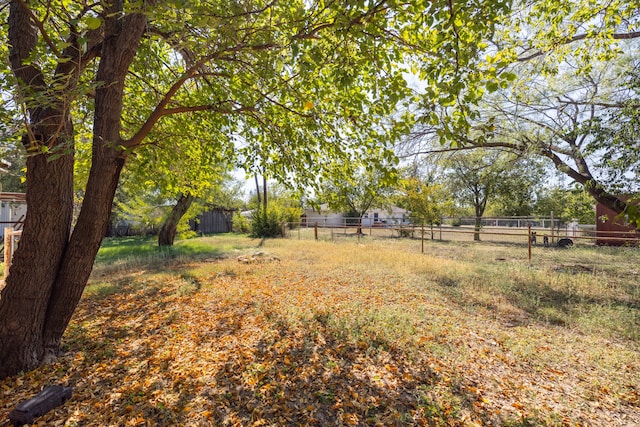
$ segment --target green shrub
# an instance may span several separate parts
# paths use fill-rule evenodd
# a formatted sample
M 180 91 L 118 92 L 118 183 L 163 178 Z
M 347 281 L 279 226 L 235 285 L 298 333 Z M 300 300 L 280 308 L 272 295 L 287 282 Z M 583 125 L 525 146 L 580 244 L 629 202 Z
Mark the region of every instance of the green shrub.
M 188 218 L 183 217 L 179 223 L 177 227 L 177 240 L 185 240 L 193 238 L 198 237 L 198 233 L 191 229 Z
M 251 223 L 251 237 L 284 237 L 284 228 L 283 226 L 286 221 L 286 216 L 284 210 L 277 206 L 271 206 L 266 209 L 260 208 L 254 210 Z
M 240 233 L 244 234 L 252 232 L 252 225 L 251 220 L 242 215 L 238 212 L 233 216 L 232 223 L 232 231 L 236 233 Z

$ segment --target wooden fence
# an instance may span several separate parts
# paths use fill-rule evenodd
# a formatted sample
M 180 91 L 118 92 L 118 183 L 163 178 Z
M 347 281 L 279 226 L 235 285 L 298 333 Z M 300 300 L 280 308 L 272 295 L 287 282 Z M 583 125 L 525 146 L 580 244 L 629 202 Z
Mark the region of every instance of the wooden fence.
M 286 234 L 291 238 L 335 241 L 348 237 L 360 239 L 365 237 L 372 238 L 407 238 L 421 241 L 422 250 L 424 253 L 424 245 L 427 240 L 472 241 L 477 234 L 483 242 L 488 242 L 510 244 L 518 244 L 528 247 L 530 261 L 532 247 L 557 247 L 560 239 L 571 239 L 571 245 L 576 244 L 588 245 L 601 244 L 602 238 L 597 230 L 553 229 L 529 226 L 519 228 L 515 227 L 483 226 L 478 233 L 473 226 L 387 224 L 383 226 L 326 226 L 316 223 L 312 224 L 308 223 L 290 223 L 285 225 Z M 607 231 L 607 239 L 628 246 L 640 247 L 640 234 L 630 237 L 628 232 L 620 232 L 618 236 L 611 236 L 615 232 Z
M 20 237 L 22 233 L 22 230 L 15 230 L 11 227 L 5 227 L 4 230 L 4 279 L 8 276 L 12 258 L 18 243 Z

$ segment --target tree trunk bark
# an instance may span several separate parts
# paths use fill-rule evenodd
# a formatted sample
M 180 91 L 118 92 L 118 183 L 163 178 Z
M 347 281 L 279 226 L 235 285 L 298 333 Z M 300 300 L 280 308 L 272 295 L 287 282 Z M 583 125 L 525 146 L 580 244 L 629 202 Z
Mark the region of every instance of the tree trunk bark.
M 480 236 L 481 224 L 482 218 L 477 216 L 475 217 L 474 232 L 474 241 L 481 241 Z
M 122 142 L 120 132 L 124 93 L 124 81 L 130 65 L 135 55 L 146 24 L 146 18 L 140 14 L 132 14 L 122 18 L 114 12 L 111 17 L 105 21 L 105 29 L 110 35 L 103 43 L 100 63 L 96 76 L 96 81 L 106 83 L 96 89 L 94 123 L 93 129 L 92 162 L 84 200 L 75 228 L 65 252 L 60 271 L 57 276 L 47 312 L 44 333 L 45 354 L 44 363 L 54 359 L 58 352 L 62 336 L 79 302 L 93 267 L 96 255 L 107 230 L 114 196 L 125 160 L 125 155 L 120 147 Z M 117 11 L 119 2 L 115 2 L 113 9 Z
M 261 192 L 260 188 L 257 174 L 255 175 L 254 176 L 255 182 L 258 205 L 261 206 L 262 203 L 261 198 Z
M 486 207 L 487 199 L 487 195 L 490 190 L 487 188 L 482 189 L 476 184 L 474 192 L 475 223 L 474 226 L 474 241 L 480 241 L 480 233 L 482 222 L 482 218 Z
M 619 214 L 623 214 L 627 209 L 628 203 L 622 199 L 604 190 L 601 186 L 588 183 L 584 187 L 587 191 L 597 202 Z
M 583 186 L 583 187 L 597 202 L 619 214 L 624 213 L 627 209 L 627 203 L 619 197 L 605 190 L 602 186 L 593 176 L 589 170 L 583 158 L 577 155 L 575 159 L 580 166 L 580 170 L 576 170 L 570 167 L 557 155 L 552 150 L 546 150 L 541 153 L 551 160 L 557 169 L 572 178 Z
M 79 217 L 70 239 L 50 298 L 44 326 L 44 349 L 43 362 L 50 362 L 57 356 L 62 336 L 79 302 L 92 270 L 94 261 L 102 241 L 106 233 L 111 212 L 112 204 L 120 173 L 124 164 L 124 159 L 117 156 L 112 152 L 110 156 L 92 166 L 92 172 L 87 187 L 87 191 Z
M 0 295 L 0 379 L 35 367 L 57 355 L 61 338 L 79 301 L 92 269 L 94 260 L 107 227 L 113 198 L 124 160 L 120 147 L 120 125 L 125 77 L 146 24 L 146 19 L 142 13 L 122 16 L 116 12 L 123 6 L 115 1 L 105 22 L 105 35 L 96 82 L 103 82 L 96 90 L 92 164 L 83 205 L 75 228 L 69 240 L 73 205 L 73 131 L 69 117 L 68 97 L 74 88 L 71 84 L 61 93 L 46 87 L 44 78 L 34 65 L 22 65 L 37 43 L 26 2 L 11 2 L 10 27 L 12 69 L 27 90 L 54 95 L 41 106 L 42 98 L 34 97 L 25 100 L 29 114 L 28 136 L 24 139 L 30 155 L 27 160 L 27 211 L 23 232 L 5 286 Z
M 41 154 L 27 158 L 27 211 L 23 232 L 14 256 L 9 275 L 6 279 L 5 286 L 0 296 L 0 378 L 37 367 L 44 356 L 43 333 L 48 303 L 69 236 L 72 217 L 73 195 L 73 155 L 66 155 L 50 162 L 47 155 Z
M 265 174 L 264 176 L 265 171 L 263 171 L 263 204 L 265 212 L 266 212 L 268 205 L 268 200 L 267 183 L 267 179 Z
M 27 105 L 29 124 L 22 143 L 30 154 L 27 158 L 27 212 L 22 236 L 13 258 L 10 272 L 0 295 L 0 378 L 38 366 L 44 354 L 43 332 L 48 303 L 69 236 L 72 218 L 73 198 L 73 128 L 70 120 L 68 107 L 62 102 L 50 99 L 50 106 L 36 105 Z M 9 20 L 10 56 L 12 68 L 18 79 L 30 82 L 32 92 L 46 98 L 47 87 L 41 71 L 35 65 L 23 65 L 37 41 L 37 33 L 31 24 L 28 11 L 21 2 L 11 2 Z
M 177 227 L 180 221 L 191 205 L 194 199 L 193 195 L 187 194 L 181 194 L 177 202 L 162 225 L 159 232 L 158 241 L 159 246 L 172 246 L 174 243 L 175 237 L 177 233 Z

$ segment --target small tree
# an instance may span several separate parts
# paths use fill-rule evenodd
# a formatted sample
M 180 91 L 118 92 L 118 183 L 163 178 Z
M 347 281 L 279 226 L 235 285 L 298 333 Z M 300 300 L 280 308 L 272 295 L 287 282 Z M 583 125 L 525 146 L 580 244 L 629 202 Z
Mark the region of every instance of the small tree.
M 443 216 L 451 215 L 454 210 L 454 203 L 450 192 L 443 183 L 421 181 L 418 177 L 411 177 L 400 181 L 402 194 L 399 198 L 399 204 L 404 208 L 411 212 L 411 217 L 414 223 L 434 225 L 440 223 Z
M 336 170 L 336 174 L 328 181 L 322 185 L 321 198 L 332 209 L 343 212 L 356 218 L 359 233 L 361 233 L 361 221 L 364 214 L 373 206 L 382 207 L 389 205 L 389 197 L 394 191 L 392 185 L 397 176 L 385 173 L 384 169 L 362 169 L 351 173 L 341 170 Z
M 537 197 L 536 196 L 547 183 L 547 170 L 543 161 L 539 158 L 520 158 L 512 156 L 513 161 L 510 162 L 512 169 L 505 172 L 495 195 L 490 202 L 490 208 L 492 212 L 499 216 L 531 216 L 535 208 Z
M 295 194 L 277 185 L 271 185 L 268 194 L 269 203 L 267 207 L 262 203 L 254 198 L 250 203 L 254 207 L 252 215 L 251 228 L 251 235 L 255 237 L 284 237 L 285 229 L 284 225 L 299 222 L 303 211 L 299 199 Z
M 444 164 L 447 169 L 447 175 L 450 188 L 461 203 L 472 206 L 475 218 L 474 233 L 474 240 L 479 241 L 482 218 L 490 200 L 507 196 L 513 193 L 518 187 L 519 178 L 526 167 L 520 157 L 499 150 L 477 149 L 478 150 L 454 152 L 444 160 Z

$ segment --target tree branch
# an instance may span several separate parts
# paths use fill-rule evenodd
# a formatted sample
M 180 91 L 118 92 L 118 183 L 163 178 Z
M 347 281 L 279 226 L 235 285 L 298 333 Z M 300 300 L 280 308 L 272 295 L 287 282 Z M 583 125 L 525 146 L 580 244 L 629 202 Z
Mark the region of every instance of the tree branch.
M 638 38 L 640 38 L 640 31 L 634 31 L 626 33 L 616 33 L 611 36 L 615 40 L 628 40 Z M 557 42 L 556 45 L 563 45 L 570 44 L 577 41 L 585 40 L 590 35 L 586 34 L 580 34 Z M 524 57 L 520 56 L 517 59 L 518 62 L 525 62 L 538 57 L 546 55 L 547 51 L 543 51 L 539 50 L 539 51 Z
M 25 0 L 17 0 L 22 6 L 28 14 L 32 23 L 38 28 L 43 38 L 49 47 L 56 57 L 60 58 L 62 57 L 60 53 L 57 49 L 55 45 L 45 30 L 42 22 L 39 21 L 33 12 L 33 11 L 27 4 Z
M 215 105 L 210 105 L 184 106 L 164 109 L 162 116 L 184 113 L 193 112 L 199 112 L 206 111 L 219 113 L 224 114 L 233 114 L 247 112 L 254 112 L 256 111 L 255 107 L 251 107 L 245 106 L 233 109 L 227 109 L 223 108 L 219 105 Z
M 581 106 L 594 106 L 606 108 L 632 108 L 636 109 L 640 108 L 640 103 L 627 103 L 623 102 L 613 103 L 600 102 L 586 101 L 578 101 L 561 99 L 560 97 L 556 97 L 557 101 L 562 104 L 567 104 Z

